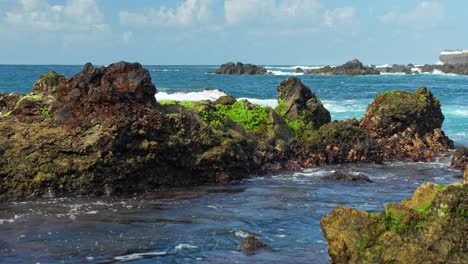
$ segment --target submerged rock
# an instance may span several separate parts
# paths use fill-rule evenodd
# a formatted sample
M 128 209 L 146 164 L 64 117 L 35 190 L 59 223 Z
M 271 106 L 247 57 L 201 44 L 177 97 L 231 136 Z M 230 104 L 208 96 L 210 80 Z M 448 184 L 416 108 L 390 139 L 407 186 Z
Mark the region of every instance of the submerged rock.
M 243 242 L 240 248 L 251 253 L 252 252 L 260 250 L 272 251 L 272 248 L 264 243 L 254 236 L 253 235 L 249 235 Z
M 449 148 L 453 147 L 453 143 L 440 129 L 444 120 L 439 100 L 433 96 L 431 92 L 424 87 L 420 87 L 413 93 L 402 91 L 385 92 L 376 96 L 373 102 L 368 106 L 365 114 L 360 123 L 360 127 L 368 131 L 378 142 L 384 149 L 385 158 L 402 160 L 407 159 L 417 161 L 421 160 L 425 161 L 429 161 L 434 157 L 448 152 Z
M 364 66 L 359 60 L 355 59 L 350 61 L 349 61 L 344 64 L 340 66 L 334 67 L 326 66 L 322 68 L 317 69 L 313 69 L 306 72 L 306 74 L 311 74 L 311 75 L 315 74 L 328 75 L 378 75 L 381 73 L 373 67 Z
M 355 174 L 343 173 L 339 171 L 335 171 L 332 175 L 322 177 L 319 179 L 326 181 L 343 181 L 348 182 L 361 183 L 372 182 L 369 177 L 363 174 Z
M 463 169 L 468 163 L 468 148 L 464 147 L 461 147 L 457 148 L 452 158 L 451 163 L 451 167 L 455 169 Z
M 327 243 L 331 263 L 468 263 L 468 245 L 465 240 L 468 235 L 468 184 L 456 183 L 448 186 L 431 183 L 426 183 L 418 188 L 411 199 L 405 200 L 400 204 L 390 204 L 385 206 L 384 212 L 370 213 L 347 207 L 337 207 L 329 214 L 322 218 L 321 224 Z
M 222 64 L 219 69 L 215 72 L 216 74 L 235 75 L 254 75 L 256 74 L 263 75 L 268 73 L 266 69 L 252 64 L 244 64 L 239 62 L 235 63 L 231 62 L 230 63 Z

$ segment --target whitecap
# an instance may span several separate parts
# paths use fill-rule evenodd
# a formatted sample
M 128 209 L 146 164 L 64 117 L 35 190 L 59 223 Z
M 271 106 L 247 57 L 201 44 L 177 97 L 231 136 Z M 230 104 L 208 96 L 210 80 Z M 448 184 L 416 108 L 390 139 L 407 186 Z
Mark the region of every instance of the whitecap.
M 247 232 L 242 230 L 235 230 L 234 235 L 235 233 L 235 236 L 243 238 L 249 237 L 247 236 L 251 235 Z
M 289 72 L 281 71 L 268 71 L 268 73 L 273 75 L 280 76 L 297 76 L 304 75 L 304 73 Z
M 222 96 L 227 96 L 225 95 L 227 94 L 220 90 L 214 89 L 212 90 L 204 90 L 200 92 L 183 92 L 171 93 L 171 94 L 164 92 L 159 92 L 155 95 L 157 100 L 159 101 L 163 100 L 186 101 L 194 101 L 209 100 L 214 101 L 218 99 L 218 98 Z
M 117 256 L 113 258 L 116 260 L 125 262 L 126 261 L 131 261 L 143 258 L 149 256 L 162 256 L 167 255 L 167 252 L 165 251 L 158 251 L 160 252 L 155 252 L 139 253 L 135 253 L 127 255 Z
M 277 99 L 265 99 L 247 98 L 239 98 L 236 100 L 247 100 L 252 103 L 257 104 L 261 106 L 268 106 L 272 108 L 275 108 L 278 104 L 278 103 Z
M 192 245 L 188 244 L 185 244 L 183 243 L 178 245 L 174 248 L 177 250 L 188 249 L 194 249 L 199 247 L 197 246 Z

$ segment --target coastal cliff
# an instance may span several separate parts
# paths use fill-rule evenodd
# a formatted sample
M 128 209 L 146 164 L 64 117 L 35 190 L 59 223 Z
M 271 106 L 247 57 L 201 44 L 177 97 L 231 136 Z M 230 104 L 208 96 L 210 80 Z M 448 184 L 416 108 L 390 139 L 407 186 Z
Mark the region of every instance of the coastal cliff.
M 222 184 L 258 174 L 348 162 L 365 162 L 380 163 L 385 159 L 426 161 L 447 152 L 451 144 L 440 129 L 443 118 L 438 101 L 426 88 L 420 88 L 414 94 L 397 92 L 377 96 L 361 124 L 356 119 L 331 123 L 330 114 L 314 93 L 297 78 L 291 78 L 278 85 L 278 107 L 273 109 L 230 97 L 221 98 L 216 101 L 180 102 L 155 100 L 156 89 L 147 70 L 137 63 L 119 62 L 100 69 L 86 64 L 81 72 L 70 78 L 51 72 L 40 76 L 30 93 L 24 95 L 16 94 L 0 94 L 0 199 L 18 199 L 30 197 L 61 196 L 82 194 L 103 195 L 150 191 L 161 187 L 192 186 L 203 184 Z M 381 134 L 387 128 L 398 128 L 388 134 Z M 396 147 L 395 153 L 388 149 L 389 145 Z

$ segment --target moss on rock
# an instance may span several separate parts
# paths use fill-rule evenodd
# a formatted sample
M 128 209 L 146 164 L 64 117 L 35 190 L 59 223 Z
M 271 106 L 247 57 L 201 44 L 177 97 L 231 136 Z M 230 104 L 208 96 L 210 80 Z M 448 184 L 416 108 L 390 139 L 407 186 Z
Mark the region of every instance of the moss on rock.
M 387 204 L 383 213 L 368 213 L 350 208 L 338 207 L 322 219 L 321 224 L 327 241 L 331 263 L 464 263 L 468 261 L 468 247 L 466 241 L 468 226 L 467 216 L 468 206 L 468 185 L 457 183 L 448 186 L 431 183 L 426 183 L 419 187 L 415 192 L 412 198 L 404 201 L 400 204 Z

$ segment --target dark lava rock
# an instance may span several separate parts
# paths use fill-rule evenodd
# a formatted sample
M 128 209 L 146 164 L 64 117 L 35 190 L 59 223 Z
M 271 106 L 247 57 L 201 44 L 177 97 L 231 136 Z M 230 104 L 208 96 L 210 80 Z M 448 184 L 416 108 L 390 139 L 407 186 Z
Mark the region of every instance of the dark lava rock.
M 355 59 L 350 61 L 349 61 L 344 64 L 340 66 L 334 67 L 326 66 L 322 68 L 318 69 L 313 69 L 306 72 L 306 74 L 311 74 L 334 75 L 377 75 L 381 73 L 373 67 L 364 66 L 359 60 Z
M 321 126 L 331 121 L 331 115 L 314 93 L 297 78 L 289 78 L 288 80 L 282 81 L 278 87 L 278 106 L 275 110 L 285 118 L 296 127 L 296 131 L 317 129 Z
M 272 248 L 264 243 L 254 236 L 253 235 L 249 235 L 243 242 L 241 246 L 241 249 L 246 250 L 244 251 L 252 252 L 260 250 L 272 251 Z
M 425 73 L 431 73 L 435 71 L 435 70 L 439 71 L 443 73 L 450 74 L 464 75 L 468 75 L 468 64 L 458 64 L 454 65 L 450 64 L 436 65 L 431 65 L 427 64 L 421 67 L 420 66 L 421 71 Z
M 265 68 L 256 66 L 257 65 L 249 64 L 244 64 L 239 62 L 235 63 L 230 62 L 222 65 L 221 66 L 215 73 L 217 74 L 234 75 L 251 75 L 258 74 L 262 75 L 267 74 L 267 70 Z
M 369 177 L 368 177 L 363 174 L 356 174 L 358 175 L 353 174 L 343 173 L 339 171 L 335 171 L 332 175 L 322 177 L 319 179 L 326 181 L 343 181 L 348 182 L 361 183 L 372 182 Z
M 439 100 L 433 96 L 431 92 L 424 87 L 420 87 L 413 93 L 402 91 L 385 92 L 378 95 L 367 109 L 365 114 L 360 123 L 361 128 L 367 130 L 371 136 L 375 138 L 384 149 L 385 158 L 392 159 L 407 159 L 416 161 L 421 160 L 429 161 L 434 157 L 442 154 L 447 153 L 448 149 L 453 147 L 453 142 L 440 130 L 444 117 L 441 110 Z
M 221 97 L 214 101 L 214 104 L 228 105 L 232 105 L 237 102 L 236 98 L 232 96 L 221 96 Z
M 25 96 L 17 93 L 5 94 L 0 92 L 0 112 L 4 115 L 15 108 L 16 105 L 20 98 Z
M 409 74 L 413 74 L 416 72 L 413 72 L 414 65 L 410 64 L 406 65 L 399 65 L 395 64 L 390 67 L 379 67 L 375 69 L 382 73 L 402 73 Z
M 454 263 L 468 263 L 468 245 L 466 241 L 468 226 L 467 216 L 468 208 L 468 185 L 459 182 L 448 186 L 431 183 L 425 183 L 418 188 L 411 199 L 404 200 L 401 204 L 387 204 L 383 212 L 370 213 L 347 207 L 335 207 L 332 212 L 321 219 L 321 226 L 326 239 L 331 263 Z
M 304 73 L 304 70 L 302 68 L 298 67 L 295 69 L 295 73 Z
M 451 167 L 455 169 L 463 169 L 468 163 L 468 148 L 464 147 L 461 147 L 457 148 L 452 158 L 451 163 Z

